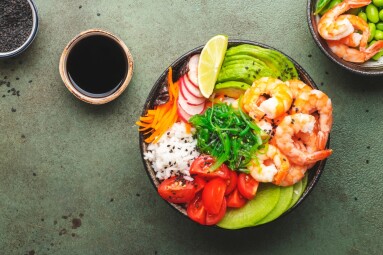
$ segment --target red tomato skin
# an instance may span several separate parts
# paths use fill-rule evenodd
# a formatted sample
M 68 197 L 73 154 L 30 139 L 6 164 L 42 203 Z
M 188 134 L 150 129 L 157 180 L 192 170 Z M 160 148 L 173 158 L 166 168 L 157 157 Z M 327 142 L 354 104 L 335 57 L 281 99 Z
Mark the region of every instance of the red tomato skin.
M 203 190 L 204 186 L 205 188 L 206 182 L 202 177 L 196 176 L 195 175 L 193 183 L 196 189 L 196 192 L 198 192 L 202 190 Z
M 196 189 L 192 182 L 186 180 L 181 177 L 180 177 L 175 176 L 170 178 L 163 181 L 158 187 L 158 192 L 161 197 L 167 201 L 173 203 L 186 203 L 190 201 L 194 198 L 196 193 Z
M 237 186 L 238 190 L 243 197 L 250 200 L 254 198 L 256 194 L 258 186 L 259 183 L 250 175 L 249 174 L 241 173 L 238 177 L 238 181 Z
M 224 199 L 224 195 L 226 188 L 226 181 L 221 178 L 214 178 L 208 182 L 202 192 L 202 198 L 203 204 L 207 212 L 211 214 L 218 214 L 221 208 L 223 199 Z
M 199 176 L 207 179 L 211 179 L 217 177 L 219 177 L 225 179 L 229 179 L 230 177 L 229 169 L 226 165 L 222 164 L 219 168 L 214 171 L 210 171 L 210 167 L 213 163 L 214 165 L 215 160 L 214 158 L 208 155 L 201 155 L 193 161 L 189 170 L 190 174 Z
M 226 212 L 227 207 L 227 203 L 225 197 L 222 202 L 222 204 L 219 212 L 217 213 L 219 214 L 213 214 L 207 213 L 206 216 L 206 225 L 214 225 L 218 223 L 224 216 Z
M 206 224 L 206 217 L 207 213 L 205 209 L 202 201 L 202 197 L 201 192 L 200 192 L 196 194 L 196 195 L 190 203 L 188 203 L 187 210 L 187 214 L 189 218 L 198 223 L 204 225 Z
M 231 178 L 226 181 L 227 183 L 227 187 L 225 193 L 225 195 L 227 195 L 231 193 L 237 186 L 237 179 L 238 181 L 237 173 L 234 171 L 231 170 L 229 171 L 230 177 Z
M 226 200 L 227 202 L 227 207 L 235 208 L 239 208 L 243 207 L 246 203 L 247 201 L 240 193 L 237 188 L 233 191 L 233 192 L 229 194 Z

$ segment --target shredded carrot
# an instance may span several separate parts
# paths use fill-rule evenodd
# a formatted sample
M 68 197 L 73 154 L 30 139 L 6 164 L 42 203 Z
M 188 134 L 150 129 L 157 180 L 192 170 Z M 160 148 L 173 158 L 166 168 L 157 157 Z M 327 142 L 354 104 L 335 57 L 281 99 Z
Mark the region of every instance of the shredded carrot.
M 167 79 L 168 83 L 169 101 L 164 104 L 156 106 L 155 108 L 147 111 L 146 115 L 140 117 L 136 123 L 139 127 L 139 132 L 146 131 L 143 136 L 147 136 L 144 141 L 147 143 L 156 143 L 167 130 L 176 122 L 178 117 L 177 110 L 177 103 L 179 92 L 179 86 L 178 82 L 173 82 L 172 77 L 172 67 L 169 67 Z
M 187 134 L 190 134 L 191 132 L 191 124 L 187 123 L 185 123 L 185 129 Z

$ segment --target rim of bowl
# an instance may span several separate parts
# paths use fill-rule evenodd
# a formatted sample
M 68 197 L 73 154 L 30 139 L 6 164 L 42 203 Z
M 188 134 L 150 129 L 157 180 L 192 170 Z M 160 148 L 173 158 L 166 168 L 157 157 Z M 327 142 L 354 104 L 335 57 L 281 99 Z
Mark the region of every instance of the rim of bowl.
M 59 67 L 60 75 L 65 85 L 70 92 L 76 97 L 82 101 L 87 103 L 94 104 L 98 105 L 107 103 L 115 99 L 122 94 L 129 84 L 133 75 L 133 71 L 134 61 L 129 49 L 121 39 L 113 34 L 104 30 L 98 29 L 90 29 L 85 31 L 84 31 L 77 35 L 67 44 L 62 53 L 60 58 Z M 121 47 L 124 52 L 127 63 L 127 69 L 123 84 L 115 91 L 111 94 L 104 97 L 94 97 L 88 96 L 82 93 L 75 87 L 73 85 L 68 76 L 67 67 L 67 60 L 70 53 L 74 46 L 83 39 L 95 35 L 100 35 L 105 36 L 113 40 Z
M 270 222 L 260 225 L 238 229 L 236 229 L 237 231 L 257 227 L 262 227 L 271 224 L 290 213 L 300 205 L 312 191 L 319 179 L 324 169 L 327 159 L 320 161 L 313 167 L 309 171 L 308 182 L 304 192 L 295 204 L 276 219 Z M 278 51 L 287 57 L 295 66 L 299 74 L 299 78 L 315 89 L 318 89 L 317 85 L 305 70 L 293 59 L 280 50 L 262 43 L 260 43 L 248 40 L 242 40 L 230 39 L 229 42 L 228 48 L 231 47 L 242 44 L 250 44 Z M 155 176 L 155 174 L 149 162 L 144 159 L 144 152 L 146 151 L 148 144 L 144 142 L 144 135 L 139 131 L 139 136 L 140 152 L 142 161 L 147 174 L 153 186 L 156 190 L 160 182 Z M 141 115 L 145 114 L 148 108 L 150 108 L 160 89 L 166 81 L 168 71 L 168 67 L 156 81 L 149 93 L 142 110 Z M 179 75 L 178 73 L 174 72 L 175 69 L 179 70 L 189 57 L 202 51 L 203 45 L 191 50 L 182 55 L 173 62 L 169 67 L 173 67 L 173 77 Z M 177 211 L 187 218 L 192 221 L 187 215 L 183 206 L 171 203 L 165 200 L 164 200 L 169 206 Z M 221 229 L 226 230 L 215 225 L 211 226 L 202 225 L 206 227 L 215 227 Z M 328 149 L 330 142 L 330 135 L 326 147 Z
M 327 45 L 324 39 L 318 36 L 317 27 L 317 19 L 314 15 L 314 9 L 318 0 L 307 0 L 307 20 L 310 32 L 315 42 L 322 52 L 331 60 L 345 69 L 354 73 L 369 76 L 376 76 L 383 75 L 383 64 L 371 66 L 365 64 L 359 64 L 346 61 L 340 58 L 333 53 L 331 51 Z
M 31 32 L 30 34 L 24 43 L 19 47 L 11 51 L 7 52 L 0 52 L 0 59 L 5 58 L 9 58 L 14 57 L 20 54 L 26 50 L 32 43 L 36 37 L 39 28 L 39 24 L 38 11 L 36 6 L 33 0 L 27 0 L 27 1 L 30 5 L 32 13 L 32 20 L 33 20 Z

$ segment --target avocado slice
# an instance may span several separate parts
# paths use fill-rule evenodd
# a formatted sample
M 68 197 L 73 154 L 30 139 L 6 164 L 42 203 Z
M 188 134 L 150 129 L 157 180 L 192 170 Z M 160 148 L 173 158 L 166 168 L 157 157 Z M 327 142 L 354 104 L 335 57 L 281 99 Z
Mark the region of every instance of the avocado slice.
M 262 77 L 276 77 L 272 70 L 268 67 L 257 62 L 251 62 L 251 64 L 238 62 L 221 68 L 221 70 L 218 76 L 217 83 L 221 83 L 229 81 L 237 81 L 246 83 L 250 85 L 254 82 L 253 81 Z
M 235 209 L 228 209 L 224 217 L 217 225 L 222 228 L 229 229 L 237 229 L 251 226 L 266 216 L 270 212 L 271 212 L 278 202 L 280 195 L 280 187 L 270 184 L 260 184 L 259 189 L 254 199 L 247 202 L 246 205 L 241 208 Z
M 250 89 L 250 85 L 246 83 L 235 81 L 229 81 L 227 82 L 219 83 L 215 85 L 215 87 L 214 92 L 217 93 L 223 94 L 229 97 L 235 98 L 239 98 L 249 87 Z
M 274 50 L 268 49 L 263 48 L 258 46 L 246 44 L 243 44 L 238 46 L 232 47 L 227 50 L 225 57 L 230 57 L 236 55 L 245 55 L 252 56 L 259 59 L 265 63 L 276 75 L 276 77 L 284 81 L 296 78 L 298 78 L 298 73 L 294 65 L 286 56 L 279 52 Z
M 280 197 L 278 203 L 270 213 L 254 225 L 254 226 L 264 224 L 270 222 L 274 220 L 280 216 L 288 209 L 293 197 L 293 186 L 288 186 L 286 187 L 281 187 L 280 193 Z
M 286 211 L 293 207 L 302 195 L 305 190 L 307 184 L 308 176 L 307 174 L 306 174 L 301 181 L 300 181 L 293 185 L 293 197 L 289 206 L 286 210 Z
M 241 60 L 241 61 L 245 60 L 254 61 L 261 61 L 261 60 L 255 57 L 248 55 L 233 55 L 231 56 L 225 56 L 223 64 L 224 65 L 222 66 L 227 65 L 231 62 Z

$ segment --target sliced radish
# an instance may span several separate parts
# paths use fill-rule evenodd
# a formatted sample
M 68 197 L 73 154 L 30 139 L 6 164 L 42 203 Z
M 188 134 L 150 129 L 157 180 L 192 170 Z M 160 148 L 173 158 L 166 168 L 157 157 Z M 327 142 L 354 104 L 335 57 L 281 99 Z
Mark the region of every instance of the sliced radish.
M 187 75 L 184 75 L 184 80 L 185 86 L 189 92 L 197 97 L 203 97 L 203 96 L 200 91 L 199 88 L 194 86 L 188 78 Z
M 207 100 L 203 97 L 197 97 L 191 93 L 190 92 L 186 87 L 185 82 L 184 84 L 184 79 L 182 76 L 180 79 L 180 93 L 188 103 L 189 104 L 194 105 L 198 105 L 203 103 Z
M 183 122 L 188 122 L 191 117 L 191 115 L 185 112 L 179 104 L 177 106 L 177 111 L 178 115 Z
M 192 105 L 188 104 L 187 100 L 182 96 L 179 96 L 178 98 L 178 102 L 179 104 L 183 109 L 187 113 L 191 115 L 200 114 L 204 109 L 205 105 L 204 103 L 199 105 Z
M 190 58 L 188 66 L 189 68 L 189 77 L 193 84 L 198 85 L 198 64 L 200 55 L 199 54 L 195 54 L 197 55 L 194 55 Z
M 186 76 L 185 80 L 187 77 L 188 80 L 194 87 L 199 88 L 198 84 L 193 83 L 190 79 L 189 74 L 189 72 L 185 74 Z

